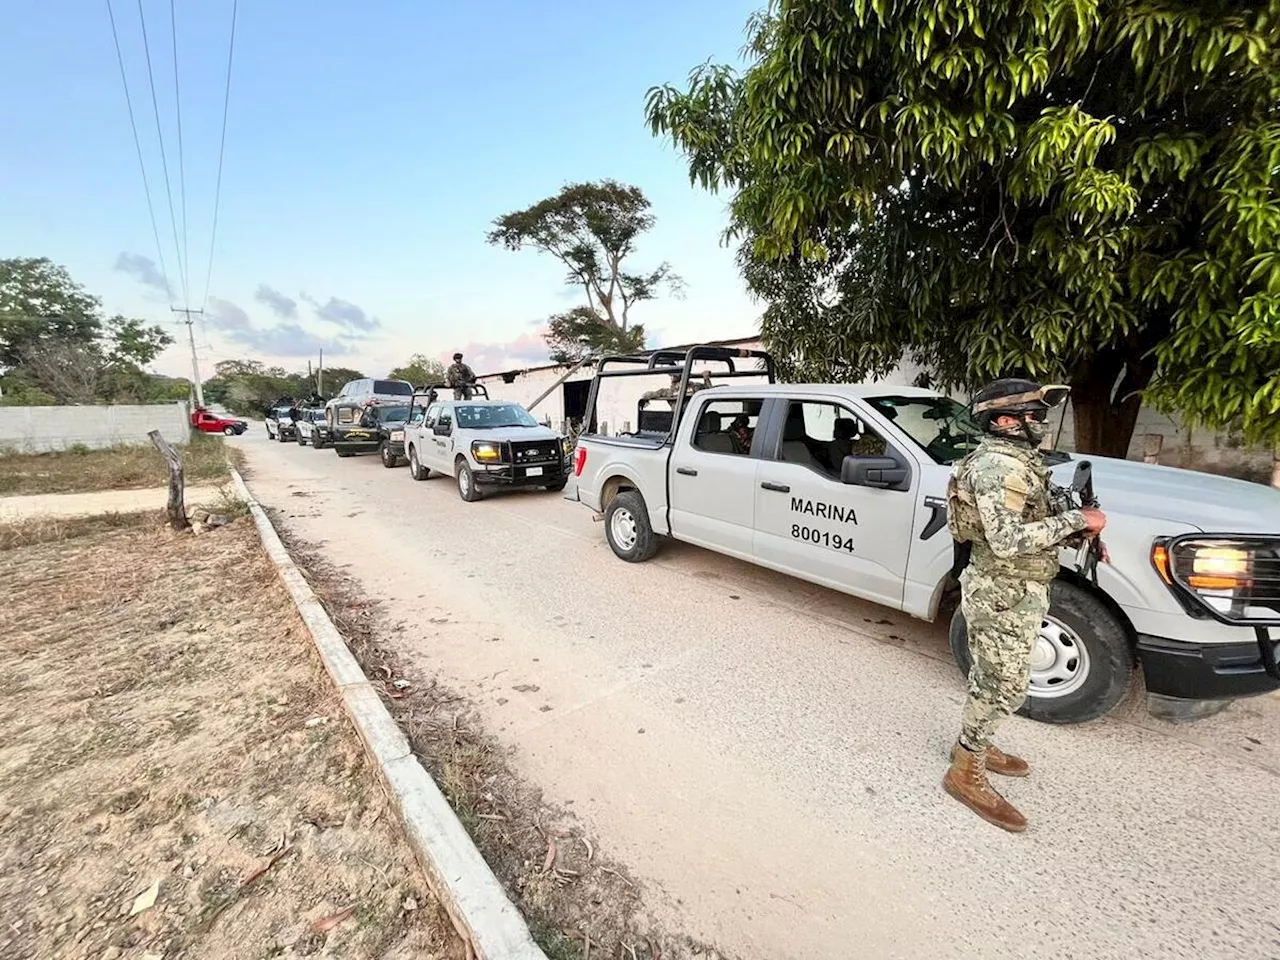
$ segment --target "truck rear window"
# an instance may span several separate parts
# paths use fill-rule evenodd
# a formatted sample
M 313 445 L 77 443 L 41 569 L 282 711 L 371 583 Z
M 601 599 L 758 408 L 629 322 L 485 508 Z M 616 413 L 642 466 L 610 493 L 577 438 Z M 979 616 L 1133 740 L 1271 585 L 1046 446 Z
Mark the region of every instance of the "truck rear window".
M 393 380 L 375 380 L 373 386 L 373 391 L 375 394 L 412 396 L 413 392 L 413 388 L 411 384 L 403 381 Z

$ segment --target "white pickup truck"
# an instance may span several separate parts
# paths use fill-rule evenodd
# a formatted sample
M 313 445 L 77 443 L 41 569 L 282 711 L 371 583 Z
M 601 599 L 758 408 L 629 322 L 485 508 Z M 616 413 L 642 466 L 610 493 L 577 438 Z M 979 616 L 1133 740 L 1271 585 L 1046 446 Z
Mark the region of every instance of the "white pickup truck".
M 461 500 L 471 502 L 481 499 L 485 490 L 499 488 L 538 487 L 552 491 L 564 490 L 569 474 L 568 445 L 564 437 L 540 423 L 518 403 L 490 400 L 482 385 L 471 388 L 480 391 L 483 400 L 442 400 L 443 385 L 438 385 L 413 396 L 404 435 L 404 452 L 408 459 L 412 480 L 426 480 L 434 474 L 454 477 Z
M 574 459 L 576 498 L 603 517 L 607 540 L 617 556 L 632 563 L 650 558 L 663 536 L 683 540 L 932 621 L 955 584 L 944 494 L 950 468 L 976 443 L 964 405 L 927 390 L 900 386 L 796 385 L 760 383 L 761 371 L 733 370 L 731 356 L 752 356 L 773 374 L 766 354 L 697 346 L 685 354 L 661 353 L 639 370 L 637 358 L 610 358 L 625 369 L 598 368 Z M 1096 584 L 1077 572 L 1074 551 L 1063 550 L 1063 568 L 1052 588 L 1052 606 L 1034 651 L 1030 694 L 1024 712 L 1035 719 L 1066 723 L 1101 717 L 1124 698 L 1139 662 L 1150 693 L 1183 700 L 1225 699 L 1280 690 L 1276 658 L 1280 628 L 1280 493 L 1258 484 L 1109 458 L 1092 458 L 1095 491 L 1110 521 L 1104 534 L 1112 562 L 1098 567 Z M 696 381 L 694 364 L 728 360 L 730 378 L 754 376 L 752 385 L 727 381 L 697 392 L 675 391 L 667 419 L 642 411 L 640 432 L 623 437 L 595 434 L 592 413 L 603 380 L 646 372 Z M 969 665 L 964 620 L 957 609 L 951 624 L 952 651 L 963 670 Z M 1075 465 L 1065 453 L 1048 456 L 1059 483 L 1069 487 Z

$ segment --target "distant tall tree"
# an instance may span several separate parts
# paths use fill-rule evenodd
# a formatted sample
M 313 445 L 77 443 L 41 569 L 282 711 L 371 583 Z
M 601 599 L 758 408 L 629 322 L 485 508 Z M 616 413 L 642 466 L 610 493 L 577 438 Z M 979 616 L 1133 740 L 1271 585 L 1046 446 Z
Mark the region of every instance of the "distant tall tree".
M 1124 456 L 1144 397 L 1210 426 L 1240 425 L 1249 440 L 1280 439 L 1280 5 L 1274 0 L 952 0 L 778 0 L 752 21 L 746 73 L 711 64 L 695 71 L 687 89 L 653 89 L 647 107 L 650 124 L 686 153 L 694 182 L 733 191 L 731 232 L 744 241 L 740 259 L 750 288 L 769 303 L 761 331 L 794 377 L 850 379 L 886 372 L 908 354 L 945 386 L 971 387 L 994 376 L 1020 374 L 1067 380 L 1072 385 L 1078 450 Z
M 444 382 L 445 370 L 444 364 L 423 354 L 419 353 L 411 355 L 404 365 L 392 369 L 389 373 L 388 377 L 406 381 L 418 388 L 434 383 Z
M 565 283 L 583 288 L 587 304 L 550 318 L 548 341 L 555 357 L 572 358 L 603 349 L 632 351 L 645 343 L 643 327 L 631 323 L 630 310 L 635 304 L 655 298 L 663 287 L 678 295 L 683 284 L 666 262 L 649 271 L 633 272 L 626 261 L 633 254 L 637 238 L 655 225 L 649 202 L 639 188 L 604 179 L 600 182 L 569 184 L 557 194 L 528 208 L 499 217 L 487 237 L 488 242 L 515 251 L 530 248 L 552 255 L 567 268 Z

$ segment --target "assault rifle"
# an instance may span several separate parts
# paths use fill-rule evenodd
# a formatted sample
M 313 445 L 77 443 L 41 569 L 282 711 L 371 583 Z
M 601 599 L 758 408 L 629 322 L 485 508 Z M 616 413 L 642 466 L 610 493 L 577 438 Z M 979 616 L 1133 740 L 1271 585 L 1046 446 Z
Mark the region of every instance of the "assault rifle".
M 1070 491 L 1074 508 L 1101 508 L 1094 490 L 1092 476 L 1092 465 L 1090 461 L 1081 461 L 1076 468 Z M 1082 534 L 1076 557 L 1077 569 L 1082 576 L 1097 584 L 1097 565 L 1105 553 L 1100 535 L 1090 538 Z

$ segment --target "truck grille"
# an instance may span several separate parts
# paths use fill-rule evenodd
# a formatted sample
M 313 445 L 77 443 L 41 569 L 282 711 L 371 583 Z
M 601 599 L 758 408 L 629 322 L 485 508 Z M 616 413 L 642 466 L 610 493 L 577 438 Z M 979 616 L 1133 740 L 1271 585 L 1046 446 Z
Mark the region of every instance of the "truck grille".
M 511 444 L 514 464 L 519 465 L 549 464 L 559 462 L 561 458 L 559 441 L 554 440 L 515 442 Z

